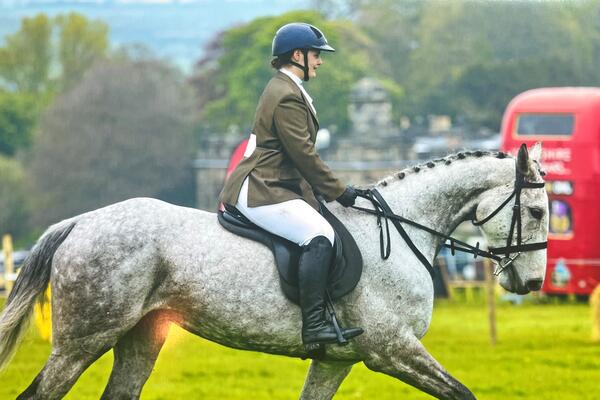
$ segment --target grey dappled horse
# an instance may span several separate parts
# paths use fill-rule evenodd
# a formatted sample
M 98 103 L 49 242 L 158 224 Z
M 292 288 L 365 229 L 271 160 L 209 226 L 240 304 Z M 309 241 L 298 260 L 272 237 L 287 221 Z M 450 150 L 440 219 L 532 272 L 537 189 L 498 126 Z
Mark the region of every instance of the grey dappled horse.
M 52 286 L 53 350 L 43 369 L 19 398 L 26 399 L 54 399 L 63 397 L 86 368 L 109 349 L 114 350 L 114 366 L 102 399 L 138 398 L 164 342 L 169 320 L 193 333 L 224 346 L 303 358 L 300 310 L 283 296 L 272 254 L 264 245 L 236 236 L 219 226 L 215 213 L 174 206 L 154 199 L 136 198 L 68 219 L 50 227 L 37 243 L 18 278 L 0 319 L 0 366 L 6 364 L 30 316 L 34 302 L 50 282 Z M 330 208 L 354 236 L 364 256 L 364 273 L 355 290 L 335 303 L 339 319 L 348 326 L 362 326 L 366 332 L 343 347 L 328 344 L 326 359 L 312 361 L 300 399 L 331 399 L 355 362 L 363 362 L 371 370 L 386 373 L 440 399 L 474 399 L 473 393 L 451 376 L 420 343 L 430 324 L 434 297 L 431 276 L 395 230 L 392 234 L 393 250 L 389 260 L 381 260 L 376 217 L 332 203 Z M 497 153 L 459 153 L 384 179 L 375 185 L 396 213 L 448 234 L 460 223 L 474 217 L 480 220 L 497 208 L 513 189 L 517 164 L 530 182 L 542 182 L 538 165 L 542 147 L 536 144 L 529 157 L 526 151 L 516 159 Z M 499 274 L 500 285 L 511 292 L 524 293 L 539 289 L 545 273 L 546 251 L 525 252 L 514 261 L 514 272 Z M 545 190 L 526 190 L 521 194 L 523 243 L 547 240 L 548 204 Z M 481 228 L 490 247 L 503 246 L 507 239 L 512 212 L 512 201 Z M 408 225 L 404 227 L 423 254 L 431 261 L 442 240 Z M 359 200 L 359 205 L 369 207 L 369 201 Z

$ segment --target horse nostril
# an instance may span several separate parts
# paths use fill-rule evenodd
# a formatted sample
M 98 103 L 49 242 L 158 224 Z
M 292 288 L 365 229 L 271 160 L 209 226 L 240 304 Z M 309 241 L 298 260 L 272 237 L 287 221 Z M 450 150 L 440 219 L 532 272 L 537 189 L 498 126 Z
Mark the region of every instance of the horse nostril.
M 527 288 L 532 291 L 537 291 L 541 289 L 543 282 L 543 280 L 541 279 L 530 279 L 532 280 L 528 280 L 526 284 Z

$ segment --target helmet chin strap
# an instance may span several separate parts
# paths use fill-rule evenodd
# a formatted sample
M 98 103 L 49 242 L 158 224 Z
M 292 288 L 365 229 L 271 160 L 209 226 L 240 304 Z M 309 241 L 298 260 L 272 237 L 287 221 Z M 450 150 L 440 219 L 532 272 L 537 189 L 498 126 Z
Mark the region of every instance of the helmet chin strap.
M 308 49 L 301 49 L 301 51 L 304 57 L 304 65 L 299 64 L 294 61 L 290 61 L 291 64 L 296 67 L 302 70 L 304 74 L 304 76 L 303 80 L 305 81 L 309 81 L 309 77 L 308 58 Z

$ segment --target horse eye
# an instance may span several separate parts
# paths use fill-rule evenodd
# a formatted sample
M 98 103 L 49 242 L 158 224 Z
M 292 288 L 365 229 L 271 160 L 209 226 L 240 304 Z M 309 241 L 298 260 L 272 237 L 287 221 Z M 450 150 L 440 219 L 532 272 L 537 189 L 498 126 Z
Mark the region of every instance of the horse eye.
M 538 219 L 536 220 L 541 220 L 544 214 L 544 212 L 541 208 L 535 207 L 529 207 L 529 212 L 533 218 Z

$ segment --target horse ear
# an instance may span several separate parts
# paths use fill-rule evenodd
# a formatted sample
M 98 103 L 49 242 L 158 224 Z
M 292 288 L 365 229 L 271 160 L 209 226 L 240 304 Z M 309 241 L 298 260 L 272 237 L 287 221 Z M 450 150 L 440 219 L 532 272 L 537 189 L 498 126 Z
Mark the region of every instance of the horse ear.
M 542 151 L 542 146 L 541 142 L 536 142 L 532 147 L 529 153 L 530 158 L 535 161 L 539 163 L 541 159 Z
M 529 168 L 529 156 L 527 148 L 525 144 L 522 144 L 519 149 L 517 157 L 517 169 L 524 175 L 528 174 Z

